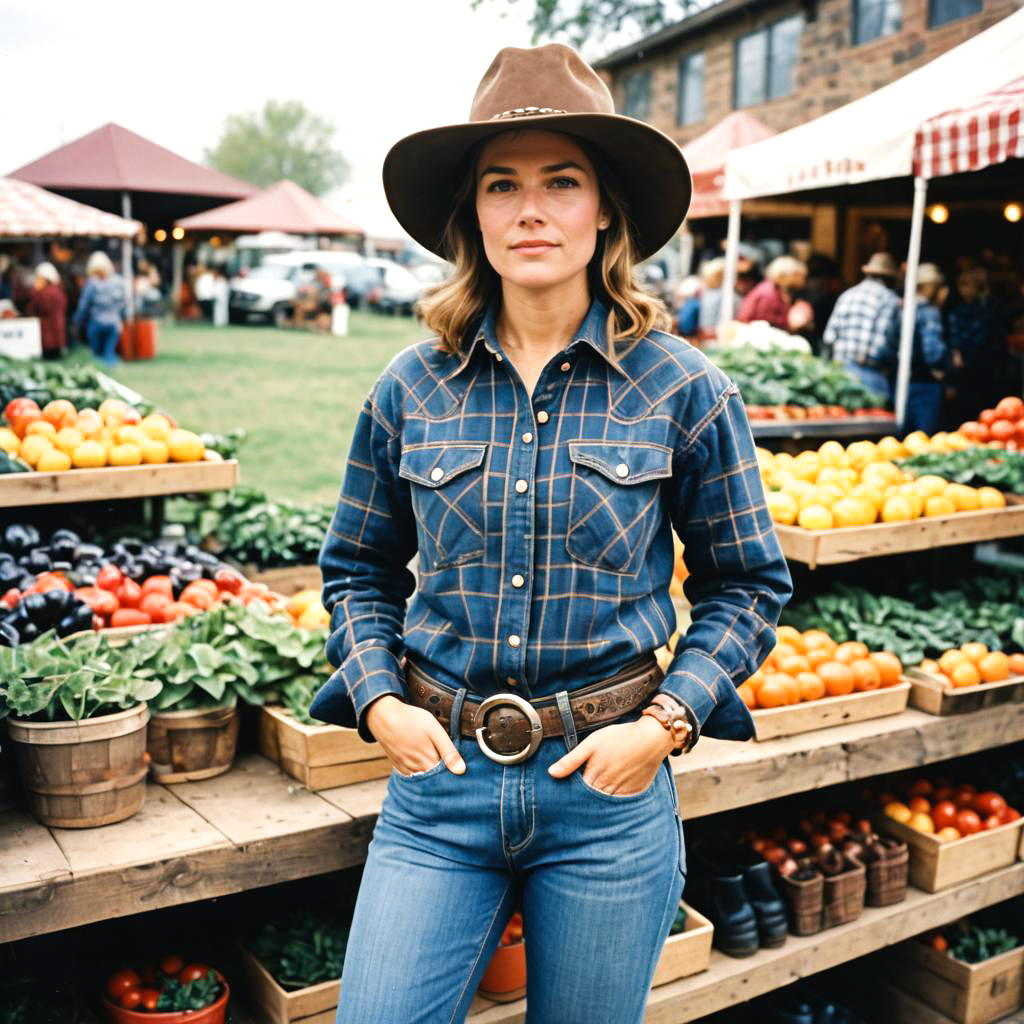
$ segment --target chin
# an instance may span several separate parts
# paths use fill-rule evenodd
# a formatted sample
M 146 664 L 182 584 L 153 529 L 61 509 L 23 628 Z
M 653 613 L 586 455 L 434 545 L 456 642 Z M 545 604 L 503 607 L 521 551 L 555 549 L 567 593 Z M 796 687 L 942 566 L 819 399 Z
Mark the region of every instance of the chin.
M 537 264 L 530 266 L 521 266 L 514 268 L 506 267 L 504 272 L 500 274 L 504 282 L 524 289 L 547 289 L 559 286 L 577 277 L 581 271 L 577 269 L 567 269 L 563 267 L 548 267 Z

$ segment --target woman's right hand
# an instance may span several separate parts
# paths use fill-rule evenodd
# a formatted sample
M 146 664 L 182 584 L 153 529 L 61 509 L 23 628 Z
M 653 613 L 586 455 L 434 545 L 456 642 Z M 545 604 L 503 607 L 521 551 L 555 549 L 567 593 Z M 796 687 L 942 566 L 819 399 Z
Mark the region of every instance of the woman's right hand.
M 433 715 L 424 709 L 410 705 L 389 694 L 377 699 L 366 712 L 366 723 L 397 772 L 406 776 L 429 770 L 442 759 L 450 772 L 464 774 L 466 765 L 447 732 Z

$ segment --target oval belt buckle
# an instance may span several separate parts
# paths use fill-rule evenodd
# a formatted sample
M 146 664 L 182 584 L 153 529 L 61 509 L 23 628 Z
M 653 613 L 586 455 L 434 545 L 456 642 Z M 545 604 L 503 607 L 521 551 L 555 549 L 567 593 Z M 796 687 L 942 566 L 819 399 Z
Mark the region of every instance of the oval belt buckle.
M 476 719 L 478 726 L 475 731 L 477 742 L 482 752 L 494 762 L 504 765 L 513 765 L 529 759 L 537 750 L 543 737 L 543 726 L 537 711 L 528 701 L 517 694 L 507 693 L 490 696 L 482 702 L 477 710 Z M 485 715 L 492 709 L 501 706 L 513 706 L 523 713 L 530 723 L 530 740 L 526 747 L 516 753 L 505 755 L 492 750 L 487 744 L 485 737 L 486 727 L 482 725 Z

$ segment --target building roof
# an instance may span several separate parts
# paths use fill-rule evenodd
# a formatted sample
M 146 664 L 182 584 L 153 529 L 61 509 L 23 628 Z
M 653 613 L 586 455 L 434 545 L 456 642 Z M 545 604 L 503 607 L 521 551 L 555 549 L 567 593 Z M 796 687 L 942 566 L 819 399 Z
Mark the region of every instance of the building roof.
M 139 222 L 122 218 L 61 196 L 29 183 L 11 178 L 0 178 L 0 238 L 85 237 L 109 237 L 132 238 L 142 229 Z
M 109 123 L 11 172 L 9 176 L 49 189 L 165 193 L 237 199 L 252 195 L 256 190 L 255 186 L 187 159 L 117 124 Z
M 352 221 L 336 212 L 320 200 L 293 182 L 285 180 L 269 187 L 248 198 L 179 220 L 176 225 L 190 231 L 204 232 L 247 233 L 263 231 L 279 231 L 302 235 L 365 235 L 364 230 Z

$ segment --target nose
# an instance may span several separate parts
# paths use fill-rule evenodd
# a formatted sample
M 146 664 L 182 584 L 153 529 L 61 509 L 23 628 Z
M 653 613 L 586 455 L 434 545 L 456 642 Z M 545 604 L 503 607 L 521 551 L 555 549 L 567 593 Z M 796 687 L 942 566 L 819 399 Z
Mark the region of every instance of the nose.
M 520 191 L 521 200 L 518 215 L 518 222 L 521 227 L 540 224 L 546 221 L 540 202 L 542 190 L 530 187 L 525 187 Z

